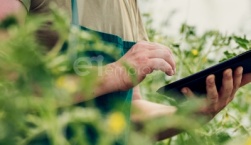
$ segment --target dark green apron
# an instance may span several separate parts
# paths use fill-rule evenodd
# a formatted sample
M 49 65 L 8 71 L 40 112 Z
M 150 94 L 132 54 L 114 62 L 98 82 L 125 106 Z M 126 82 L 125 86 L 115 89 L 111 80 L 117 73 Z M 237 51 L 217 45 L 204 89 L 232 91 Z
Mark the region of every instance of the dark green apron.
M 127 120 L 127 130 L 122 140 L 124 140 L 116 143 L 117 144 L 126 144 L 127 136 L 129 132 L 128 129 L 129 129 L 130 121 L 130 112 L 132 97 L 132 88 L 131 90 L 115 92 L 101 96 L 100 96 L 93 100 L 89 100 L 93 103 L 89 103 L 92 104 L 94 103 L 97 108 L 101 110 L 101 112 L 105 115 L 112 112 L 122 112 L 125 116 Z M 79 27 L 83 30 L 94 32 L 96 34 L 100 36 L 100 37 L 103 41 L 114 45 L 121 53 L 120 57 L 121 57 L 136 43 L 134 42 L 123 41 L 123 39 L 117 36 L 110 34 L 99 32 L 94 31 L 79 25 L 78 19 L 77 0 L 72 0 L 72 21 L 73 25 L 75 25 Z M 101 55 L 104 57 L 104 61 L 107 63 L 111 63 L 117 61 L 114 59 L 110 59 L 113 58 L 106 55 L 101 52 L 97 52 L 93 51 L 94 52 L 89 52 L 87 53 L 88 57 L 96 57 Z M 92 141 L 95 145 L 95 135 L 90 135 L 94 138 Z M 80 105 L 85 106 L 89 102 L 85 102 Z
M 115 92 L 101 96 L 97 97 L 98 98 L 78 104 L 76 104 L 82 107 L 93 107 L 98 108 L 104 117 L 110 113 L 115 112 L 119 112 L 123 113 L 126 118 L 126 130 L 118 137 L 116 142 L 112 145 L 126 145 L 128 140 L 129 129 L 130 123 L 130 116 L 132 96 L 132 89 L 131 90 Z M 114 45 L 121 53 L 119 57 L 122 57 L 136 42 L 131 42 L 123 41 L 123 39 L 115 35 L 98 32 L 91 30 L 82 26 L 79 26 L 78 19 L 77 0 L 72 0 L 72 24 L 76 26 L 81 28 L 82 30 L 94 32 L 96 34 L 100 36 L 103 41 Z M 98 145 L 99 135 L 97 130 L 96 132 L 95 126 L 88 124 L 83 124 L 83 131 L 87 135 L 86 137 L 89 141 L 88 145 Z M 113 57 L 108 55 L 101 52 L 89 51 L 79 55 L 79 56 L 83 56 L 94 57 L 102 55 L 106 63 L 111 63 L 116 61 Z M 50 145 L 50 141 L 47 135 L 45 134 L 30 141 L 29 145 Z M 75 125 L 69 124 L 68 125 L 65 130 L 66 139 L 71 140 L 74 136 L 74 129 L 71 127 Z M 63 52 L 68 49 L 67 43 L 63 46 L 62 51 Z M 80 125 L 77 126 L 80 127 Z

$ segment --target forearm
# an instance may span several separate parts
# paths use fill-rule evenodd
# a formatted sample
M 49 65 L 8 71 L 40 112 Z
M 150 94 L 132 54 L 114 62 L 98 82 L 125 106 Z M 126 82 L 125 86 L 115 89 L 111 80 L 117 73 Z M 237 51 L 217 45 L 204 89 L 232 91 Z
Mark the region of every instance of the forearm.
M 168 106 L 150 102 L 143 100 L 134 100 L 132 103 L 132 107 L 133 107 L 131 117 L 132 122 L 136 125 L 136 128 L 140 130 L 146 126 L 145 122 L 158 119 L 158 118 L 162 118 L 164 119 L 169 116 L 171 117 L 171 115 L 175 114 L 175 113 L 177 109 L 176 108 L 172 106 Z M 160 127 L 163 129 L 161 130 L 160 130 L 152 137 L 156 139 L 156 140 L 160 140 L 164 139 L 169 138 L 180 133 L 181 132 L 179 129 L 171 128 L 165 127 L 167 128 Z
M 96 82 L 97 82 L 97 86 L 96 87 L 93 91 L 93 95 L 96 96 L 100 96 L 109 93 L 119 91 L 126 91 L 123 88 L 122 84 L 124 84 L 120 81 L 122 81 L 120 77 L 121 77 L 121 72 L 117 65 L 116 66 L 114 62 L 103 67 L 102 73 L 99 72 Z
M 77 90 L 75 93 L 75 102 L 80 102 L 92 99 L 103 95 L 106 94 L 119 91 L 125 91 L 123 85 L 121 78 L 121 71 L 118 70 L 121 69 L 121 68 L 113 63 L 103 66 L 93 67 L 84 71 L 85 75 L 81 75 L 77 73 L 74 76 L 70 75 L 71 79 L 77 86 Z
M 177 109 L 176 108 L 172 106 L 168 106 L 151 102 L 144 100 L 133 100 L 132 105 L 132 109 L 131 116 L 132 116 L 131 118 L 133 122 L 142 122 L 156 118 L 156 117 L 169 116 L 175 113 Z

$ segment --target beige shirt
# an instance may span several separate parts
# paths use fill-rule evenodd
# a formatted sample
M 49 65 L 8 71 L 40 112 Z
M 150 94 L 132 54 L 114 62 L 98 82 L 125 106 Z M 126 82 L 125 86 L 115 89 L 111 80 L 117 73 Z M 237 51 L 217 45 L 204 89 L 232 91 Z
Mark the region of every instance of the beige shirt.
M 126 41 L 131 41 L 148 40 L 148 38 L 142 22 L 139 9 L 138 10 L 137 0 L 78 0 L 79 21 L 80 25 L 84 26 L 93 30 L 107 33 L 116 35 L 122 37 Z M 29 13 L 37 13 L 35 14 L 44 13 L 49 13 L 48 2 L 54 2 L 61 8 L 68 12 L 71 17 L 71 0 L 21 0 Z

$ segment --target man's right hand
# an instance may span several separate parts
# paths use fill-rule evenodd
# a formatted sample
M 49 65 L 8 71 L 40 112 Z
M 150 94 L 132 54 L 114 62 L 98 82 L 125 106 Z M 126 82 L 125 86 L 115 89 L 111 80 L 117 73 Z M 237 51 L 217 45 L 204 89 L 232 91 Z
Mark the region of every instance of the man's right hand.
M 142 81 L 146 76 L 146 75 L 151 73 L 155 70 L 160 70 L 164 72 L 168 75 L 171 76 L 175 74 L 176 68 L 174 58 L 172 53 L 170 49 L 167 47 L 163 45 L 157 43 L 153 43 L 145 41 L 140 41 L 133 46 L 123 57 L 116 62 L 111 64 L 114 68 L 113 72 L 115 72 L 114 77 L 117 78 L 116 80 L 118 83 L 117 87 L 119 87 L 119 90 L 127 90 L 133 87 Z M 125 64 L 134 70 L 129 70 L 125 68 Z M 136 80 L 132 80 L 132 75 L 136 77 L 138 79 Z

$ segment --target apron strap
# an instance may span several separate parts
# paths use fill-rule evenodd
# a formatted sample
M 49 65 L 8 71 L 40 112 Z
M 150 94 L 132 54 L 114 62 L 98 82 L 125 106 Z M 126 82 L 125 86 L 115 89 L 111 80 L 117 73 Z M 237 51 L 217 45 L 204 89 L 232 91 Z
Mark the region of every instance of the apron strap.
M 72 24 L 77 25 L 79 25 L 78 11 L 77 0 L 71 0 L 72 12 Z

